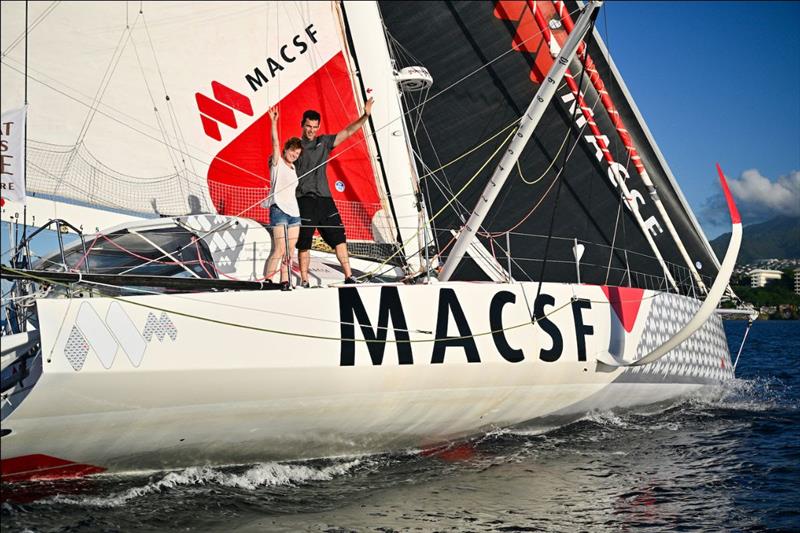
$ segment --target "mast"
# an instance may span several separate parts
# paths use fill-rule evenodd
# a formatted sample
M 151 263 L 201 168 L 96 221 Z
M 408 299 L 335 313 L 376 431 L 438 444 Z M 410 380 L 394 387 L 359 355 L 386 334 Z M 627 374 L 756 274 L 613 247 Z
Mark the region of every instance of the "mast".
M 368 142 L 373 148 L 378 164 L 384 171 L 386 196 L 397 231 L 396 240 L 410 272 L 421 272 L 426 262 L 424 255 L 427 243 L 433 242 L 426 213 L 420 194 L 416 166 L 408 144 L 408 133 L 401 102 L 397 74 L 394 70 L 380 12 L 376 2 L 348 1 L 341 4 L 346 13 L 349 36 L 352 40 L 352 53 L 357 59 L 358 76 L 368 96 L 375 96 L 371 119 L 373 134 Z
M 545 111 L 576 52 L 581 41 L 588 31 L 602 1 L 593 0 L 587 3 L 572 32 L 531 102 L 522 117 L 517 132 L 491 177 L 471 215 L 461 232 L 439 275 L 439 281 L 446 281 L 450 278 L 460 262 L 493 203 Z
M 25 1 L 25 28 L 24 51 L 24 111 L 25 123 L 23 135 L 23 180 L 25 195 L 28 195 L 27 182 L 27 130 L 28 124 L 27 117 L 28 95 L 28 36 L 29 32 L 28 25 L 28 1 Z M 23 198 L 24 203 L 23 210 L 23 242 L 27 236 L 27 203 L 26 198 Z
M 637 171 L 641 177 L 684 261 L 702 292 L 707 293 L 707 289 L 673 224 L 643 163 L 630 135 L 613 103 L 597 70 L 595 63 L 589 55 L 586 45 L 582 43 L 579 47 L 578 56 L 588 74 L 589 78 L 599 95 L 602 103 L 605 108 Z M 570 33 L 574 26 L 572 19 L 562 0 L 555 0 L 556 9 L 566 30 Z M 541 15 L 537 15 L 537 23 L 541 25 Z M 529 6 L 532 0 L 528 0 Z M 548 27 L 545 24 L 543 29 Z

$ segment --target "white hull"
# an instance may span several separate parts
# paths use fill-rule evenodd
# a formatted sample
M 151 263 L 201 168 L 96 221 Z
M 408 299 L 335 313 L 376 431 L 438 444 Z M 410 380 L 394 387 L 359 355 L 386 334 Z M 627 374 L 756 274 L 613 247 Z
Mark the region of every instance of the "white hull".
M 28 379 L 3 401 L 3 429 L 12 432 L 2 437 L 3 476 L 9 477 L 8 460 L 38 454 L 110 470 L 171 467 L 368 453 L 426 447 L 547 416 L 648 404 L 670 399 L 732 377 L 730 357 L 719 317 L 713 317 L 686 342 L 656 363 L 634 368 L 601 368 L 594 355 L 606 351 L 633 361 L 680 328 L 701 304 L 694 299 L 644 290 L 633 321 L 630 307 L 623 322 L 600 286 L 543 284 L 539 301 L 549 323 L 530 324 L 538 284 L 450 283 L 423 285 L 370 285 L 302 290 L 141 296 L 132 298 L 48 299 L 38 301 L 42 348 L 39 380 Z M 364 343 L 365 316 L 359 313 L 360 301 L 375 335 L 381 306 L 390 317 L 388 343 Z M 398 349 L 393 329 L 404 319 L 409 332 L 410 350 Z M 347 326 L 356 308 L 355 343 L 340 340 L 352 336 Z M 436 330 L 452 344 L 435 346 Z

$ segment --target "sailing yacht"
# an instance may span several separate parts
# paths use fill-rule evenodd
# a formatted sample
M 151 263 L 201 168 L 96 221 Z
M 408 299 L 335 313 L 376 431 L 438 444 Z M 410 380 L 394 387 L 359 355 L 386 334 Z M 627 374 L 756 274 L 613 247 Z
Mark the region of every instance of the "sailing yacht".
M 741 223 L 720 171 L 731 214 L 733 237 L 722 263 L 716 259 L 593 24 L 601 2 L 502 1 L 490 2 L 128 2 L 30 4 L 2 3 L 2 110 L 28 105 L 26 202 L 5 204 L 3 216 L 41 229 L 23 232 L 2 275 L 15 284 L 6 300 L 2 358 L 2 477 L 4 482 L 89 475 L 108 471 L 307 458 L 425 448 L 530 421 L 667 401 L 734 378 L 722 321 L 713 312 L 728 283 L 741 239 Z M 327 169 L 334 200 L 343 218 L 354 273 L 362 283 L 344 286 L 338 260 L 320 241 L 312 251 L 311 288 L 280 292 L 262 270 L 272 245 L 267 212 L 270 106 L 279 106 L 281 139 L 299 134 L 303 110 L 319 109 L 322 133 L 335 133 L 358 117 L 367 98 L 375 101 L 368 124 L 332 152 Z M 48 227 L 59 236 L 59 250 L 38 259 L 31 254 L 31 242 Z

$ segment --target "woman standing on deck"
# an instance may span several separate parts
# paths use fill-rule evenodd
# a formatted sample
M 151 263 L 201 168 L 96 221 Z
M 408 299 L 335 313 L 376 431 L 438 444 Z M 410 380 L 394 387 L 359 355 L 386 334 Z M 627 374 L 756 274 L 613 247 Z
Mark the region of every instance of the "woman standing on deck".
M 291 290 L 288 270 L 299 232 L 300 222 L 300 214 L 295 194 L 298 180 L 294 164 L 302 152 L 301 140 L 295 136 L 288 140 L 281 151 L 277 128 L 278 110 L 276 106 L 268 111 L 271 121 L 271 136 L 273 152 L 270 161 L 270 190 L 264 206 L 269 208 L 270 222 L 273 234 L 273 246 L 264 268 L 264 276 L 268 279 L 275 273 L 278 262 L 281 262 L 280 269 L 281 290 Z

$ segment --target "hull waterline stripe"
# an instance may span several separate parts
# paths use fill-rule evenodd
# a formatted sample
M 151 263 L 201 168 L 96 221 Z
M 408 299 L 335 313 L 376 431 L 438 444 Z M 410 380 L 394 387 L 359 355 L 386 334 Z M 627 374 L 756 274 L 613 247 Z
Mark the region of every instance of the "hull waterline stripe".
M 78 463 L 43 454 L 33 454 L 0 460 L 0 479 L 8 483 L 32 480 L 49 480 L 81 477 L 104 472 L 105 468 L 87 464 Z

